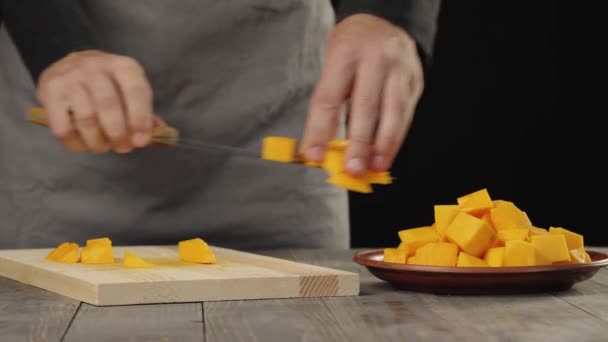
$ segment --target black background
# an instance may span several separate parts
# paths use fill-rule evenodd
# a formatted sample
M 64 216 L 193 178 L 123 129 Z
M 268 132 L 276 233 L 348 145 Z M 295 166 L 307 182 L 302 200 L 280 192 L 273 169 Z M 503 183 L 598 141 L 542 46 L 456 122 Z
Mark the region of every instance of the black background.
M 418 107 L 414 123 L 392 171 L 397 180 L 391 185 L 377 188 L 372 195 L 351 194 L 352 247 L 382 247 L 396 245 L 398 241 L 397 230 L 433 224 L 433 204 L 455 204 L 457 197 L 485 187 L 493 198 L 511 200 L 528 214 L 534 225 L 539 227 L 560 226 L 584 234 L 586 245 L 607 245 L 608 202 L 606 198 L 606 131 L 604 127 L 606 82 L 604 45 L 608 42 L 600 2 L 516 1 L 444 1 L 441 9 L 433 67 L 427 75 L 425 92 Z

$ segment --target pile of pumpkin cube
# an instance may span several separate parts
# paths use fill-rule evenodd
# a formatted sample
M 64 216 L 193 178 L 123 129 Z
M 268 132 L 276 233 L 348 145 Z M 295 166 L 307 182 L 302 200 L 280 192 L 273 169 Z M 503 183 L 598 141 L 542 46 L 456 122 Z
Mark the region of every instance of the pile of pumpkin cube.
M 456 204 L 434 205 L 434 223 L 429 226 L 405 229 L 398 232 L 400 243 L 398 247 L 384 249 L 384 261 L 388 262 L 415 265 L 461 267 L 505 267 L 534 266 L 590 262 L 591 258 L 585 250 L 583 236 L 573 231 L 560 227 L 539 228 L 533 225 L 527 214 L 510 201 L 492 200 L 486 188 L 457 198 Z
M 99 264 L 101 265 L 114 264 L 115 260 L 113 251 L 112 242 L 108 237 L 92 239 L 87 240 L 86 245 L 80 251 L 79 244 L 72 242 L 64 242 L 54 249 L 46 256 L 46 260 L 63 263 Z M 182 261 L 203 264 L 216 264 L 216 258 L 213 252 L 207 243 L 203 240 L 198 238 L 188 240 L 180 241 L 178 245 L 179 256 Z M 130 251 L 125 250 L 122 265 L 127 268 L 153 268 L 154 264 L 146 261 Z
M 361 177 L 355 177 L 346 172 L 345 167 L 345 151 L 348 145 L 348 140 L 342 139 L 336 139 L 329 142 L 322 162 L 315 162 L 305 160 L 304 156 L 298 154 L 296 150 L 297 146 L 297 140 L 289 137 L 274 136 L 264 137 L 262 144 L 262 159 L 267 160 L 286 163 L 302 162 L 305 166 L 321 168 L 327 172 L 329 176 L 327 182 L 351 191 L 362 193 L 372 193 L 372 184 L 380 184 L 384 185 L 393 183 L 389 171 L 369 171 Z

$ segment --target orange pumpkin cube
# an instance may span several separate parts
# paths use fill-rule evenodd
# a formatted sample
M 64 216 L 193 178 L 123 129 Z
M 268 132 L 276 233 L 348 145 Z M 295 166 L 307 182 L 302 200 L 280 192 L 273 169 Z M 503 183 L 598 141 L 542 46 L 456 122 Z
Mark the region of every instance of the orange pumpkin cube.
M 453 220 L 460 210 L 459 205 L 434 205 L 434 211 L 435 227 L 441 236 L 444 236 L 446 230 L 449 225 Z
M 403 248 L 407 248 L 408 254 L 409 255 L 415 254 L 417 249 L 429 243 L 435 242 L 439 241 L 440 237 L 439 233 L 432 227 L 427 226 L 425 227 L 421 227 L 405 229 L 398 232 Z
M 494 235 L 493 231 L 487 225 L 484 221 L 461 210 L 456 216 L 452 222 L 448 227 L 446 231 L 446 236 L 448 240 L 458 245 L 461 250 L 473 256 L 480 257 L 484 254 L 487 249 L 491 247 L 493 241 Z
M 517 207 L 514 203 L 507 201 L 503 201 L 495 206 L 490 212 L 491 218 L 494 228 L 498 231 L 505 229 L 527 229 L 530 227 L 529 220 L 526 214 Z
M 296 147 L 297 143 L 296 139 L 291 138 L 287 137 L 275 136 L 264 137 L 262 144 L 262 159 L 280 162 L 289 163 L 293 162 L 295 160 L 296 152 Z
M 584 239 L 582 235 L 576 233 L 561 227 L 549 227 L 549 233 L 552 234 L 564 235 L 568 246 L 568 249 L 571 250 L 580 248 L 584 248 Z
M 488 267 L 488 264 L 482 259 L 470 255 L 466 253 L 461 251 L 458 255 L 457 263 L 456 267 Z
M 461 210 L 473 216 L 480 218 L 486 213 L 494 207 L 492 200 L 487 190 L 488 189 L 482 189 L 471 193 L 457 198 L 457 202 L 460 206 Z

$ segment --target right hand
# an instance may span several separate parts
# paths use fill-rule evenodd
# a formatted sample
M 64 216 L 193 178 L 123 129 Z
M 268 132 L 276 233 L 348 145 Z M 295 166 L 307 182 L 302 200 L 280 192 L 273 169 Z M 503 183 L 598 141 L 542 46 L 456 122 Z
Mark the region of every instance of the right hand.
M 76 152 L 90 150 L 95 153 L 103 153 L 111 149 L 119 153 L 128 153 L 134 149 L 147 146 L 151 141 L 151 130 L 155 123 L 155 116 L 153 112 L 153 93 L 142 66 L 132 58 L 93 50 L 72 53 L 48 67 L 41 75 L 38 83 L 37 94 L 39 100 L 48 113 L 49 125 L 53 135 L 69 149 Z

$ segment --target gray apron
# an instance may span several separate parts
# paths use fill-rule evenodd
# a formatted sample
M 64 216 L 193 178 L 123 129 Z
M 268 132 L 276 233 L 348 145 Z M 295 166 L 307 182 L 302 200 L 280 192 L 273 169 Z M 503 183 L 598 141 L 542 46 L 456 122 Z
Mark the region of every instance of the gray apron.
M 347 193 L 325 183 L 326 174 L 319 169 L 264 161 L 234 153 L 172 149 L 147 148 L 125 155 L 110 153 L 102 155 L 72 153 L 63 148 L 46 129 L 23 121 L 27 106 L 36 105 L 33 84 L 6 31 L 2 29 L 0 35 L 0 248 L 49 247 L 68 240 L 82 243 L 89 238 L 108 236 L 117 244 L 175 244 L 181 239 L 200 237 L 215 245 L 246 250 L 292 247 L 349 247 Z M 272 135 L 301 137 L 309 98 L 320 71 L 322 47 L 335 18 L 329 0 L 253 0 L 231 1 L 206 0 L 156 1 L 139 0 L 125 1 L 85 0 L 86 7 L 100 32 L 102 50 L 134 57 L 144 65 L 154 90 L 156 111 L 185 137 L 234 146 L 246 152 L 259 154 L 262 137 Z

